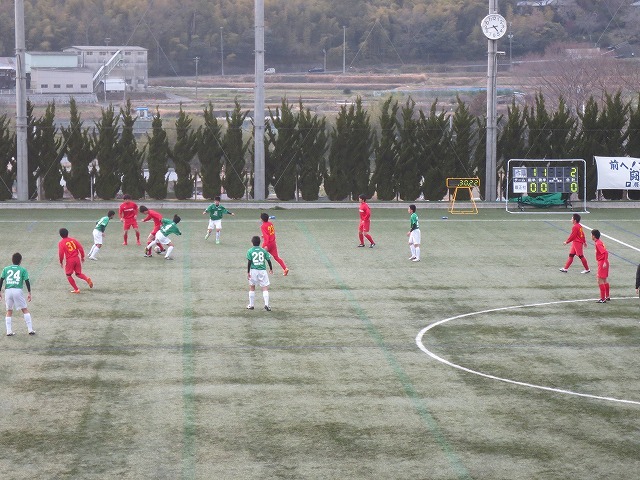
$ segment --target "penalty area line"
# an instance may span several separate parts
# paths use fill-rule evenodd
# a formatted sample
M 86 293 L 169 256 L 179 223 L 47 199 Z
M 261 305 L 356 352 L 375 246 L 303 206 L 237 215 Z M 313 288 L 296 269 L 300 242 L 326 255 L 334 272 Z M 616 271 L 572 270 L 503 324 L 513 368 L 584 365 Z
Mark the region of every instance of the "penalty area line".
M 640 401 L 629 400 L 583 393 L 559 388 L 529 383 L 501 377 L 474 370 L 452 362 L 436 354 L 428 349 L 423 342 L 423 338 L 426 333 L 437 326 L 441 325 L 450 321 L 472 316 L 501 311 L 568 303 L 589 302 L 595 299 L 581 299 L 579 300 L 568 300 L 502 307 L 467 313 L 441 320 L 429 325 L 421 330 L 416 337 L 416 343 L 419 349 L 432 358 L 448 366 L 482 377 L 510 384 L 557 393 L 598 400 L 635 405 L 640 405 Z M 615 299 L 618 300 L 637 299 L 637 297 L 621 297 Z
M 640 248 L 635 247 L 622 241 L 610 236 L 605 234 L 601 232 L 601 237 L 604 237 L 613 241 L 619 243 L 619 244 L 632 249 L 638 252 L 640 252 Z M 582 224 L 583 227 L 591 231 L 593 230 L 592 228 L 587 226 L 584 224 Z

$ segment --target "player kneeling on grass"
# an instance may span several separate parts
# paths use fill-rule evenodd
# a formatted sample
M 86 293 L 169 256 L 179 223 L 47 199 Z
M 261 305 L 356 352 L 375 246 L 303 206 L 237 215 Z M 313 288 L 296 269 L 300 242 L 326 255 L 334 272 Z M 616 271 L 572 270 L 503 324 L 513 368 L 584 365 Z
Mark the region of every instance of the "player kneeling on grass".
M 166 248 L 165 260 L 173 260 L 171 254 L 175 246 L 167 236 L 171 234 L 181 235 L 181 232 L 177 226 L 181 219 L 178 215 L 174 215 L 173 221 L 166 219 L 162 219 L 163 226 L 160 229 L 156 234 L 155 240 L 150 243 L 145 249 L 145 257 L 152 257 L 152 248 L 158 244 Z
M 597 265 L 597 277 L 600 293 L 600 299 L 597 303 L 604 303 L 611 300 L 608 280 L 609 272 L 609 267 L 608 252 L 604 244 L 600 238 L 601 234 L 599 230 L 595 229 L 590 233 L 595 244 L 595 254 Z
M 268 273 L 273 275 L 273 270 L 271 261 L 271 257 L 268 251 L 260 247 L 260 237 L 254 235 L 251 240 L 253 245 L 248 251 L 246 257 L 248 261 L 248 272 L 247 277 L 249 281 L 249 302 L 247 309 L 254 310 L 255 292 L 256 284 L 262 288 L 264 303 L 264 310 L 271 311 L 269 304 L 269 295 L 268 288 L 270 284 Z M 267 275 L 266 265 L 268 264 L 269 270 Z
M 14 308 L 19 308 L 23 313 L 29 336 L 36 333 L 33 329 L 31 315 L 27 307 L 27 301 L 31 301 L 31 289 L 27 270 L 20 266 L 23 256 L 19 253 L 14 253 L 12 257 L 12 264 L 4 268 L 0 277 L 0 290 L 5 281 L 5 287 L 6 315 L 5 319 L 7 336 L 13 336 L 12 325 L 12 316 Z M 28 293 L 26 301 L 23 293 L 23 284 L 26 285 Z

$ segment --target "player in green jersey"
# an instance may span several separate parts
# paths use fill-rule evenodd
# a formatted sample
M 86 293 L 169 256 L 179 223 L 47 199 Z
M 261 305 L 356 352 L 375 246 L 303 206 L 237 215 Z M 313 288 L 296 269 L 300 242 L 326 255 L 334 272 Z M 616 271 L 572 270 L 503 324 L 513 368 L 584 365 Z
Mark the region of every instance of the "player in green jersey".
M 203 215 L 209 214 L 210 218 L 206 235 L 205 236 L 205 240 L 209 238 L 214 228 L 216 229 L 216 244 L 220 244 L 221 225 L 221 221 L 224 214 L 229 214 L 233 216 L 235 214 L 229 211 L 224 207 L 220 205 L 220 196 L 215 196 L 214 203 L 210 205 L 203 211 Z
M 5 319 L 7 336 L 13 336 L 12 325 L 12 315 L 14 309 L 19 308 L 23 313 L 29 335 L 35 335 L 32 325 L 31 315 L 27 307 L 27 301 L 31 302 L 31 287 L 27 270 L 21 266 L 22 256 L 20 253 L 14 253 L 12 257 L 12 265 L 6 266 L 2 271 L 0 278 L 0 291 L 4 282 L 5 284 L 5 289 L 6 315 Z M 27 287 L 28 294 L 26 301 L 23 292 L 23 285 Z M 0 299 L 3 297 L 0 292 Z
M 411 253 L 409 260 L 416 262 L 420 262 L 420 250 L 421 234 L 419 226 L 418 217 L 416 210 L 416 205 L 411 204 L 408 209 L 410 215 L 410 229 L 407 235 L 409 238 L 409 245 Z
M 171 254 L 174 248 L 174 243 L 167 237 L 171 234 L 181 235 L 181 232 L 177 226 L 181 219 L 178 215 L 174 215 L 173 221 L 166 219 L 162 219 L 162 226 L 158 232 L 157 232 L 154 240 L 145 247 L 145 257 L 151 257 L 153 247 L 160 243 L 166 250 L 165 260 L 173 260 Z
M 267 250 L 260 247 L 260 237 L 254 236 L 251 241 L 253 246 L 248 251 L 246 256 L 248 263 L 247 272 L 247 276 L 249 283 L 249 302 L 247 309 L 254 310 L 255 292 L 255 288 L 257 284 L 262 288 L 264 303 L 264 310 L 271 311 L 269 304 L 269 293 L 268 288 L 270 284 L 268 273 L 273 275 L 273 270 L 271 261 L 271 257 Z M 267 263 L 270 268 L 267 275 Z
M 115 215 L 115 211 L 109 210 L 106 215 L 98 220 L 93 231 L 94 244 L 91 248 L 89 253 L 88 258 L 92 260 L 97 260 L 97 255 L 103 243 L 103 238 L 105 234 L 105 230 L 109 222 L 113 217 Z

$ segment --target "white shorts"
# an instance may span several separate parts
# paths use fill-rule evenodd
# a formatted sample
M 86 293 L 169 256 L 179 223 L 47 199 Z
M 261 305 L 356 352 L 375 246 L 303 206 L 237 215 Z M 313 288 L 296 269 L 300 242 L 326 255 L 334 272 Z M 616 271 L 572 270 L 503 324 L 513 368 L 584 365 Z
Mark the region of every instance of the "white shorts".
M 161 244 L 163 245 L 167 245 L 172 242 L 170 240 L 167 236 L 166 236 L 160 231 L 158 231 L 155 236 L 156 241 Z
M 412 231 L 411 230 L 409 237 L 409 244 L 419 245 L 421 242 L 421 234 L 420 229 L 416 229 Z
M 253 286 L 257 285 L 261 287 L 266 287 L 270 285 L 269 277 L 268 276 L 268 272 L 265 270 L 250 269 L 250 274 L 249 285 Z
M 210 218 L 209 222 L 208 227 L 209 230 L 213 230 L 214 228 L 217 230 L 221 230 L 221 226 L 222 224 L 221 220 L 211 220 Z
M 97 244 L 102 245 L 103 243 L 103 232 L 97 229 L 94 229 L 93 232 L 93 236 L 94 244 Z
M 5 291 L 5 298 L 6 306 L 7 310 L 22 309 L 27 308 L 27 303 L 23 293 L 23 289 L 14 288 L 10 288 Z

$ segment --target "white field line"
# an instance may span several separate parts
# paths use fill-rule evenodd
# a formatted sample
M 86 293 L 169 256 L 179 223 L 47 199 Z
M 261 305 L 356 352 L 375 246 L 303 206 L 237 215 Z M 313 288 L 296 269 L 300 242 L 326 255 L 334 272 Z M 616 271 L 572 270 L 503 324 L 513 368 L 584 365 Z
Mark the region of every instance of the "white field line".
M 563 394 L 605 401 L 637 405 L 640 405 L 640 401 L 629 400 L 603 396 L 588 394 L 552 387 L 528 383 L 500 377 L 473 370 L 463 366 L 456 364 L 437 355 L 424 346 L 423 342 L 423 338 L 426 333 L 437 326 L 461 318 L 488 313 L 522 308 L 543 306 L 566 303 L 570 303 L 594 301 L 594 299 L 583 299 L 581 300 L 569 300 L 503 307 L 468 313 L 459 315 L 435 322 L 421 330 L 416 337 L 416 344 L 422 351 L 434 359 L 451 367 L 476 375 L 494 380 L 516 385 Z M 614 299 L 618 300 L 637 299 L 638 297 L 620 297 Z
M 615 238 L 605 234 L 601 232 L 601 237 L 603 237 L 607 238 L 624 246 L 632 249 L 636 251 L 640 252 L 640 248 L 635 247 L 619 240 Z M 593 229 L 583 224 L 582 225 L 583 227 L 591 231 L 593 230 Z

